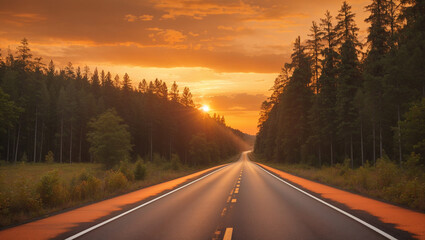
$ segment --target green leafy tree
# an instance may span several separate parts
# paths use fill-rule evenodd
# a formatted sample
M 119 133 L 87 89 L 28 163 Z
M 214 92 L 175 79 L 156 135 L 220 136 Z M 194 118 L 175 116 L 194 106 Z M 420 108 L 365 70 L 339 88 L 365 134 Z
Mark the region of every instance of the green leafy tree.
M 116 111 L 111 108 L 96 118 L 91 120 L 89 123 L 90 130 L 87 134 L 87 138 L 90 145 L 90 152 L 96 161 L 104 164 L 106 168 L 111 168 L 117 164 L 122 160 L 128 159 L 132 150 L 131 137 L 127 125 L 123 123 L 123 119 L 119 117 Z

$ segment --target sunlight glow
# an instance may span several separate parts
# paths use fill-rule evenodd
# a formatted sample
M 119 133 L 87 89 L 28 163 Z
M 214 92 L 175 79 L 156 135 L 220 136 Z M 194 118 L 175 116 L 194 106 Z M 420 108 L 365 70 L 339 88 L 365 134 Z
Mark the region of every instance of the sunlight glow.
M 210 107 L 207 105 L 203 105 L 200 109 L 205 112 L 209 112 L 210 111 Z

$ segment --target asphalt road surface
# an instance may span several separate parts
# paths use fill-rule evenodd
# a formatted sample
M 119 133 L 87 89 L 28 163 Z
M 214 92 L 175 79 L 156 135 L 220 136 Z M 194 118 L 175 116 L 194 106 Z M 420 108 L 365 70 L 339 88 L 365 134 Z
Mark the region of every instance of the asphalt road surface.
M 164 239 L 186 239 L 190 240 L 205 239 L 239 239 L 243 240 L 260 239 L 386 239 L 384 236 L 337 211 L 278 180 L 253 162 L 249 161 L 246 152 L 241 155 L 240 160 L 225 167 L 191 184 L 105 224 L 91 229 L 78 235 L 73 231 L 71 238 L 86 239 L 145 239 L 149 240 Z

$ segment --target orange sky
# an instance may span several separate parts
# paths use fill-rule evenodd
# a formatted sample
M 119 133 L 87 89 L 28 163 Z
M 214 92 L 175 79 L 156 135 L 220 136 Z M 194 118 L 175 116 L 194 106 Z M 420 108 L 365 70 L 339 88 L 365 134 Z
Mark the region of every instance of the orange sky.
M 143 79 L 152 80 L 159 78 L 170 84 L 175 80 L 182 90 L 183 86 L 190 87 L 198 104 L 210 104 L 212 111 L 224 115 L 228 124 L 248 133 L 255 134 L 260 104 L 270 95 L 268 91 L 284 62 L 288 61 L 295 38 L 300 35 L 302 39 L 306 39 L 312 20 L 318 21 L 328 9 L 334 17 L 343 1 L 337 0 L 187 0 L 76 0 L 69 1 L 45 0 L 18 0 L 10 1 L 0 0 L 0 47 L 5 54 L 8 48 L 14 50 L 18 42 L 24 37 L 28 38 L 35 55 L 42 56 L 46 62 L 52 59 L 60 67 L 70 61 L 76 66 L 88 65 L 92 70 L 96 67 L 122 75 L 127 72 L 135 84 Z M 360 38 L 364 38 L 366 27 L 363 21 L 367 14 L 364 10 L 369 1 L 361 0 L 352 0 L 353 11 L 357 13 L 357 23 L 361 29 Z

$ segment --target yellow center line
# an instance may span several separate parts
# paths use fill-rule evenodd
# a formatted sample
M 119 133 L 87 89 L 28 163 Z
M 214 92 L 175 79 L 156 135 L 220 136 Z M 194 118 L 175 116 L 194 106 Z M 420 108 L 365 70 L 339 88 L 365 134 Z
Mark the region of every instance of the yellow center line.
M 221 215 L 222 217 L 226 214 L 227 208 L 224 208 L 222 211 Z
M 231 199 L 233 200 L 230 202 L 235 203 L 237 202 L 237 199 Z
M 226 228 L 225 233 L 223 239 L 224 240 L 231 240 L 232 238 L 233 228 Z
M 230 202 L 231 198 L 231 196 L 229 196 L 227 200 L 227 202 Z
M 240 187 L 239 183 L 238 185 L 237 183 L 236 187 Z

